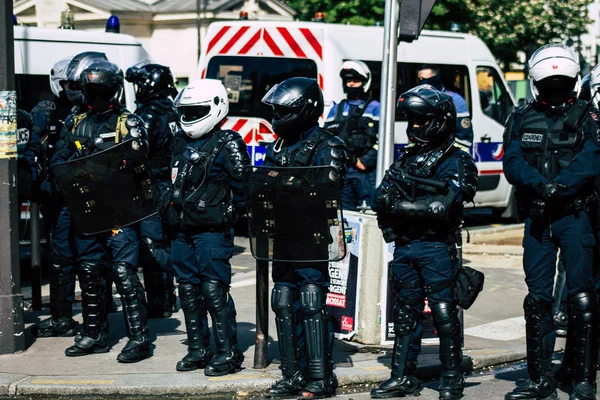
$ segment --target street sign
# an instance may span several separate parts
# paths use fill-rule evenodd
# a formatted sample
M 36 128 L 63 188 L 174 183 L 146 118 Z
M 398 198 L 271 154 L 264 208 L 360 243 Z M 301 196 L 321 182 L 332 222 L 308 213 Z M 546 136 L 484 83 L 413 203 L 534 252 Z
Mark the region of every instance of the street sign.
M 416 39 L 417 39 L 434 5 L 436 0 L 401 0 L 400 8 L 398 38 L 399 41 L 411 42 Z

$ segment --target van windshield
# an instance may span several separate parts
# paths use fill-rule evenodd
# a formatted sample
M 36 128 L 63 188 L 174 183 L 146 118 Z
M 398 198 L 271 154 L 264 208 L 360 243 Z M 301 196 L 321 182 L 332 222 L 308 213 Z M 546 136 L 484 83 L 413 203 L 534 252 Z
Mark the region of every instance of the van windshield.
M 260 117 L 270 121 L 272 117 L 272 112 L 270 107 L 261 103 L 262 98 L 272 86 L 286 79 L 293 77 L 305 77 L 317 79 L 317 67 L 314 60 L 266 57 L 215 56 L 210 60 L 207 69 L 206 78 L 221 79 L 229 94 L 229 102 L 230 116 Z

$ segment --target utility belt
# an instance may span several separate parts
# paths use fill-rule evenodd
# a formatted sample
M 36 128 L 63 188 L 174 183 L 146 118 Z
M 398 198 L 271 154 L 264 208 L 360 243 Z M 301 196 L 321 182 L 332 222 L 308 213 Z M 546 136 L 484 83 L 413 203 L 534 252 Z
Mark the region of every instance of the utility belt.
M 535 198 L 528 202 L 525 207 L 521 207 L 521 213 L 531 218 L 535 218 L 548 217 L 556 219 L 576 214 L 583 212 L 588 213 L 598 207 L 598 200 L 594 194 L 589 194 L 572 199 L 555 202 L 548 204 L 539 198 Z

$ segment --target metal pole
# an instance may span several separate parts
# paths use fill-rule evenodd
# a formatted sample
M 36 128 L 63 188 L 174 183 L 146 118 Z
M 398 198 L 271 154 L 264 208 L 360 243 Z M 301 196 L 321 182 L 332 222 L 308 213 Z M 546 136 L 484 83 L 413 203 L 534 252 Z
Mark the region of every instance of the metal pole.
M 264 369 L 267 365 L 268 343 L 269 334 L 268 333 L 268 316 L 269 310 L 268 299 L 269 277 L 268 270 L 269 262 L 256 260 L 256 315 L 256 344 L 255 349 L 254 364 L 253 368 L 258 369 Z
M 32 299 L 32 309 L 38 311 L 42 309 L 42 297 L 41 280 L 42 276 L 41 267 L 41 223 L 38 202 L 32 201 L 30 204 L 31 226 L 30 236 L 31 242 L 31 277 Z
M 197 33 L 197 60 L 199 60 L 201 55 L 201 34 L 200 5 L 200 1 L 202 0 L 196 0 L 196 9 L 197 19 L 196 23 Z
M 397 64 L 399 0 L 386 0 L 385 6 L 384 37 L 384 45 L 381 78 L 381 111 L 379 129 L 379 149 L 377 163 L 376 181 L 378 185 L 383 178 L 386 169 L 391 165 L 394 160 L 394 131 L 396 100 Z
M 18 229 L 19 225 L 18 212 L 18 200 L 16 182 L 16 157 L 0 158 L 0 225 L 4 230 L 4 234 L 0 236 L 0 354 L 9 354 L 24 350 L 25 346 L 23 315 L 23 299 L 20 283 L 19 246 Z M 13 4 L 13 0 L 4 0 L 0 5 L 0 90 L 15 90 L 14 61 Z

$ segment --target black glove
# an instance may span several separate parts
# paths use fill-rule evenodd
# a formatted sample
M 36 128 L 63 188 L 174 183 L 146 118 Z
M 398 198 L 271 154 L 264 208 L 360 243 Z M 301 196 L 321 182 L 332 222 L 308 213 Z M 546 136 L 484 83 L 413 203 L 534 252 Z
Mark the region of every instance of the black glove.
M 536 199 L 532 201 L 530 208 L 530 217 L 533 218 L 539 218 L 543 216 L 546 207 L 546 203 L 542 200 L 538 199 Z
M 564 185 L 558 184 L 554 182 L 548 182 L 541 188 L 540 193 L 541 198 L 546 202 L 550 202 L 555 201 L 559 199 L 563 196 L 563 191 L 567 189 Z

